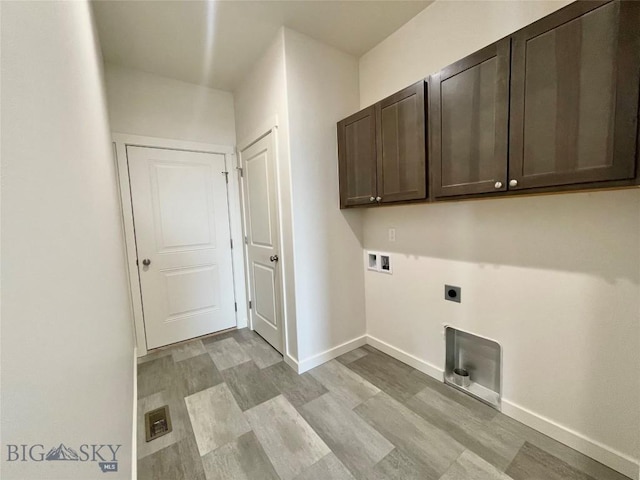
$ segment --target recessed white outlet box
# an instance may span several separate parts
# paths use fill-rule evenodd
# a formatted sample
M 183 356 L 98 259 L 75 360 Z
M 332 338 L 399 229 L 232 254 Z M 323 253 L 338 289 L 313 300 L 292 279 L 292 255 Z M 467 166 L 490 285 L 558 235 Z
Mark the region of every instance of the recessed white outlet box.
M 367 269 L 369 270 L 378 271 L 380 267 L 379 266 L 379 260 L 380 256 L 377 253 L 373 252 L 368 252 L 367 255 Z
M 388 254 L 380 254 L 380 269 L 379 271 L 383 273 L 392 274 L 392 270 L 391 266 L 390 257 Z
M 391 258 L 389 254 L 385 253 L 376 252 L 368 251 L 365 258 L 366 266 L 367 270 L 390 274 L 392 273 Z
M 395 228 L 389 228 L 388 231 L 388 240 L 391 242 L 395 242 L 396 240 L 396 232 Z

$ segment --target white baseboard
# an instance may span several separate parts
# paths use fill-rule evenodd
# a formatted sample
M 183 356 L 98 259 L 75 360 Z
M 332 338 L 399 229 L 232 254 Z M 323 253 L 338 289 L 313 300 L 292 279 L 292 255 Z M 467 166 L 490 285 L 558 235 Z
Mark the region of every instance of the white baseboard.
M 297 370 L 299 374 L 301 374 L 313 368 L 337 357 L 354 349 L 364 345 L 367 343 L 367 336 L 363 335 L 337 346 L 315 355 L 299 362 L 297 362 Z
M 132 454 L 131 459 L 132 479 L 137 479 L 137 408 L 137 360 L 138 356 L 136 347 L 134 347 L 133 358 L 133 408 L 132 439 Z
M 291 367 L 294 371 L 298 372 L 298 367 L 299 363 L 295 358 L 288 354 L 287 354 L 283 356 L 283 358 L 284 362 Z
M 625 475 L 634 480 L 640 480 L 640 468 L 638 461 L 605 445 L 598 442 L 542 416 L 503 398 L 502 403 L 502 413 L 552 438 Z M 368 344 L 393 357 L 438 380 L 443 381 L 443 370 L 368 334 L 367 339 Z
M 502 398 L 502 413 L 564 444 L 625 475 L 634 480 L 639 480 L 639 466 L 636 460 L 601 443 L 587 437 L 580 433 L 568 428 L 512 402 Z
M 366 343 L 389 355 L 438 380 L 443 381 L 444 370 L 418 358 L 383 341 L 372 336 L 368 335 Z

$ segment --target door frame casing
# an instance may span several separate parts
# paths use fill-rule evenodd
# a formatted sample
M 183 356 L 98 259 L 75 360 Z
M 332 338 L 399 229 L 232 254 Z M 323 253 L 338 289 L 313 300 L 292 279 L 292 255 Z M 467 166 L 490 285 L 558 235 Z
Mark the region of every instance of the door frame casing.
M 115 149 L 115 163 L 122 218 L 122 223 L 125 247 L 125 254 L 131 310 L 138 357 L 145 356 L 148 352 L 145 331 L 141 289 L 137 263 L 137 255 L 127 151 L 127 147 L 131 146 L 216 154 L 222 154 L 225 158 L 225 167 L 228 172 L 227 196 L 231 237 L 233 241 L 232 257 L 233 277 L 235 300 L 240 306 L 235 313 L 237 328 L 244 328 L 247 323 L 246 310 L 241 308 L 243 304 L 248 306 L 244 276 L 244 248 L 238 248 L 239 242 L 243 244 L 243 231 L 240 201 L 239 180 L 237 157 L 233 146 L 220 145 L 126 134 L 113 131 L 112 138 Z

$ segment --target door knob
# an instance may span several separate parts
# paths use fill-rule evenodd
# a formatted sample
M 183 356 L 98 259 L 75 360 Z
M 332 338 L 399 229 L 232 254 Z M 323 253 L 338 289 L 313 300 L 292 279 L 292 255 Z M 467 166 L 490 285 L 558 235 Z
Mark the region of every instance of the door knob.
M 143 259 L 143 261 L 142 262 L 144 266 L 149 266 L 151 264 L 151 260 L 149 259 Z
M 382 199 L 382 197 L 379 196 L 374 199 L 378 202 L 380 202 Z
M 509 186 L 512 187 L 516 187 L 518 185 L 518 181 L 516 179 L 512 179 L 511 181 L 510 179 Z
M 502 182 L 498 181 L 496 182 L 495 182 L 494 186 L 497 190 L 498 189 L 502 188 Z
M 372 202 L 376 200 L 375 197 L 371 196 L 370 199 L 371 203 Z
M 276 254 L 277 255 L 270 256 L 270 261 L 273 262 L 277 262 L 279 259 L 278 255 Z

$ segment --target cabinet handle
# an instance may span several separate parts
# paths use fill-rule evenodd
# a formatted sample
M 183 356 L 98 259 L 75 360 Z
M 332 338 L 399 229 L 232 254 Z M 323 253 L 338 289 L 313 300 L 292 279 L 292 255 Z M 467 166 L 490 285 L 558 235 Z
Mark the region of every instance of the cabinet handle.
M 371 203 L 372 202 L 376 200 L 375 197 L 371 196 L 370 199 Z
M 378 202 L 380 202 L 382 199 L 383 198 L 379 196 L 374 199 Z
M 516 187 L 518 185 L 518 181 L 516 179 L 512 179 L 511 181 L 510 179 L 509 186 L 512 187 Z
M 502 188 L 503 185 L 502 182 L 498 181 L 496 182 L 495 182 L 494 186 L 497 190 L 498 189 Z

